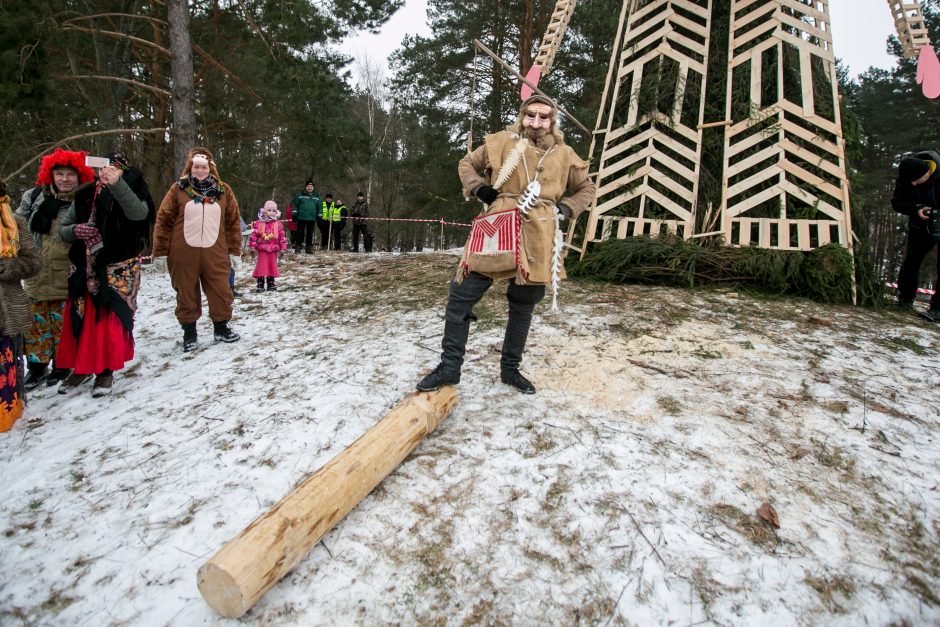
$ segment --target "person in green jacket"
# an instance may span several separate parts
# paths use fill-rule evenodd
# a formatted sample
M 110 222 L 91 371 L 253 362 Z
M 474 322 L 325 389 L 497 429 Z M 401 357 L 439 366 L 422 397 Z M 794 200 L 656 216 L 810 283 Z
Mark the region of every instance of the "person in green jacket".
M 309 254 L 313 253 L 312 241 L 315 223 L 319 222 L 323 207 L 323 202 L 312 180 L 308 180 L 303 191 L 299 192 L 292 201 L 292 214 L 297 224 L 297 230 L 295 234 L 295 252 L 299 253 L 301 243 L 303 241 L 305 253 Z

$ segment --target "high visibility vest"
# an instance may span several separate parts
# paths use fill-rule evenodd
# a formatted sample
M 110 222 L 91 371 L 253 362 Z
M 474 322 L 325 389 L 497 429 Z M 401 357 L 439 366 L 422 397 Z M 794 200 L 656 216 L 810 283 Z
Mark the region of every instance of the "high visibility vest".
M 341 221 L 342 217 L 342 210 L 346 209 L 346 205 L 341 202 L 338 206 L 335 202 L 331 202 L 329 207 L 329 211 L 327 219 L 332 221 L 337 222 Z M 325 209 L 324 214 L 328 213 Z

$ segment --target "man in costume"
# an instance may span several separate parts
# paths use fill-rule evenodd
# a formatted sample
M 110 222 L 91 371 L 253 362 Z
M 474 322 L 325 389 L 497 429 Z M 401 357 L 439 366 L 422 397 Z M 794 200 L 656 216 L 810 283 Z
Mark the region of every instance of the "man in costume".
M 59 228 L 78 191 L 94 187 L 95 172 L 84 163 L 87 152 L 58 149 L 42 158 L 35 187 L 24 193 L 16 213 L 27 222 L 29 231 L 42 257 L 42 270 L 23 282 L 30 301 L 31 325 L 25 336 L 25 351 L 28 371 L 24 383 L 26 390 L 32 389 L 44 382 L 48 386 L 58 385 L 70 375 L 70 368 L 60 367 L 56 358 L 62 331 L 70 270 L 69 254 L 70 244 L 62 240 L 59 234 Z M 47 373 L 50 363 L 53 369 Z
M 482 218 L 503 211 L 510 224 L 521 225 L 521 230 L 511 243 L 516 248 L 497 254 L 487 254 L 493 245 L 492 237 L 479 247 L 472 232 L 455 278 L 450 283 L 440 364 L 417 384 L 418 391 L 431 391 L 443 385 L 459 383 L 473 308 L 496 279 L 508 279 L 507 297 L 509 312 L 500 361 L 501 381 L 527 394 L 535 393 L 535 387 L 519 370 L 535 306 L 544 296 L 546 286 L 562 278 L 563 272 L 559 223 L 564 218 L 576 218 L 593 201 L 595 186 L 588 177 L 588 164 L 566 145 L 556 123 L 557 109 L 550 99 L 536 95 L 523 102 L 516 122 L 503 131 L 485 137 L 484 144 L 460 160 L 458 171 L 465 197 L 474 196 L 486 204 Z
M 931 212 L 940 212 L 940 157 L 936 151 L 923 151 L 901 160 L 891 205 L 895 211 L 908 216 L 909 223 L 906 252 L 898 277 L 898 303 L 900 307 L 911 310 L 916 296 L 920 267 L 924 259 L 937 242 L 930 232 Z M 940 322 L 940 289 L 931 298 L 929 309 L 923 316 L 930 321 Z M 937 258 L 936 280 L 940 280 L 940 254 Z M 932 217 L 940 221 L 940 213 Z

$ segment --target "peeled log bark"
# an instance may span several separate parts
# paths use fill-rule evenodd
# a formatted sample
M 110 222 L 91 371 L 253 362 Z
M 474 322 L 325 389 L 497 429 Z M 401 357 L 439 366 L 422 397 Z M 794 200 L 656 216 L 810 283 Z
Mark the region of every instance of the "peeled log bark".
M 220 549 L 198 572 L 198 588 L 209 605 L 225 618 L 238 618 L 249 610 L 261 596 L 295 566 L 320 539 L 406 458 L 426 436 L 435 430 L 456 404 L 457 396 L 454 386 L 444 386 L 435 392 L 411 394 L 350 446 L 317 471 Z

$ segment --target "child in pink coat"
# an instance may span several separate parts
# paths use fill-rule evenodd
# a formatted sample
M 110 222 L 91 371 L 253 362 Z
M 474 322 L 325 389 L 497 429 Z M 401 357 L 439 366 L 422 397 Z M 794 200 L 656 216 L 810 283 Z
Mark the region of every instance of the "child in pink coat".
M 275 202 L 269 199 L 258 213 L 258 220 L 253 223 L 252 230 L 249 241 L 249 247 L 257 253 L 257 260 L 255 269 L 252 276 L 257 279 L 257 288 L 258 292 L 266 290 L 271 291 L 276 290 L 274 278 L 280 276 L 277 264 L 278 254 L 286 249 L 286 239 L 283 226 L 279 220 L 280 213 Z

